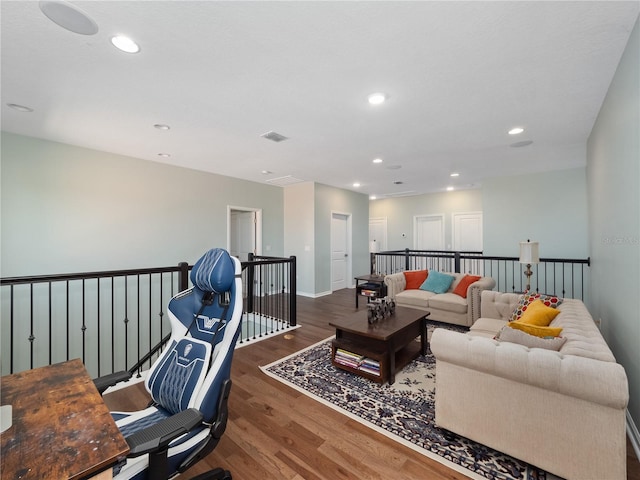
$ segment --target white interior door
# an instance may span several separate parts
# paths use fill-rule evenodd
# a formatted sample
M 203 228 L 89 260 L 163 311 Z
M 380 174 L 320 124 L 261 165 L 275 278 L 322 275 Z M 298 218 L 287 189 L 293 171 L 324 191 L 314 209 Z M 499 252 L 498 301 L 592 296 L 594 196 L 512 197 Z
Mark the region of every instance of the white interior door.
M 261 246 L 261 210 L 255 209 L 236 207 L 228 207 L 228 231 L 227 248 L 230 254 L 237 257 L 242 261 L 247 261 L 249 252 L 255 255 L 262 255 Z
M 377 218 L 369 218 L 369 242 L 376 241 L 378 249 L 378 251 L 387 251 L 387 217 L 379 217 Z
M 444 250 L 445 239 L 444 232 L 444 215 L 420 215 L 414 217 L 414 249 L 419 250 Z
M 350 215 L 336 213 L 332 213 L 331 230 L 331 290 L 334 291 L 346 288 L 348 284 L 350 259 L 349 254 L 349 231 L 348 226 Z
M 438 214 L 436 215 L 424 215 L 414 216 L 414 249 L 419 250 L 427 250 L 431 251 L 444 250 L 445 241 L 444 230 L 444 214 Z M 435 268 L 433 264 L 427 264 L 427 258 L 418 258 L 414 268 L 429 268 L 427 269 Z
M 463 213 L 456 213 L 452 214 L 452 227 L 453 247 L 455 251 L 478 252 L 482 252 L 483 248 L 483 231 L 482 227 L 483 223 L 482 212 L 465 212 Z M 479 260 L 467 260 L 462 261 L 461 271 L 468 273 L 472 273 L 478 275 L 483 275 L 483 262 Z

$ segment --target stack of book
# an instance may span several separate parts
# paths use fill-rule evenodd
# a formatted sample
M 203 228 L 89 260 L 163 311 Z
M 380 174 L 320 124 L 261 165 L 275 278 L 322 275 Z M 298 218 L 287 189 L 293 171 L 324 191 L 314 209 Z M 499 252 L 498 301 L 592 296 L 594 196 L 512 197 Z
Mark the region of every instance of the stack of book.
M 334 358 L 335 362 L 344 365 L 348 366 L 355 369 L 358 369 L 362 363 L 365 357 L 349 351 L 342 349 L 337 349 Z
M 359 368 L 359 369 L 370 374 L 380 376 L 380 364 L 378 361 L 368 358 L 364 358 Z
M 363 371 L 373 375 L 380 376 L 380 363 L 377 361 L 349 351 L 340 348 L 335 351 L 334 361 L 339 364 L 347 366 L 354 369 Z

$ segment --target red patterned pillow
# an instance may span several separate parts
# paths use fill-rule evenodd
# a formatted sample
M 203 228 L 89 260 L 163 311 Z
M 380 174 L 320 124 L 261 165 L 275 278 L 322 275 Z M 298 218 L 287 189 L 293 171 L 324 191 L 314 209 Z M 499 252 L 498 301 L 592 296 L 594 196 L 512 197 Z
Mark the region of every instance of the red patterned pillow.
M 525 292 L 521 297 L 516 307 L 509 320 L 510 321 L 518 321 L 530 303 L 538 299 L 540 299 L 547 307 L 555 308 L 562 303 L 563 299 L 559 297 L 550 295 L 541 294 L 536 292 L 534 293 Z
M 406 285 L 405 289 L 419 289 L 422 284 L 426 279 L 428 275 L 427 270 L 419 270 L 415 271 L 403 271 L 405 277 Z

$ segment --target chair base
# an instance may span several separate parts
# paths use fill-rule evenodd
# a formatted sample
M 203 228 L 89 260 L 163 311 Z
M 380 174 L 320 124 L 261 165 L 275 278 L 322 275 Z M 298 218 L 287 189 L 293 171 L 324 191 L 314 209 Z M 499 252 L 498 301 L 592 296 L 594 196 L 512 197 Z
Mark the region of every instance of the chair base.
M 230 472 L 219 468 L 215 469 L 192 478 L 192 480 L 232 480 L 232 476 Z

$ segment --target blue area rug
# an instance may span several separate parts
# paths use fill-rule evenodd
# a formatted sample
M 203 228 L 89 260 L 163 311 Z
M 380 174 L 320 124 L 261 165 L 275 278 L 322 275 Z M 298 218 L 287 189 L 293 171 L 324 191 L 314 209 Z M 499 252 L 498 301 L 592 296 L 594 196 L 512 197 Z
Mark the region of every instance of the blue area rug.
M 331 339 L 327 339 L 299 352 L 261 368 L 268 375 L 298 390 L 405 445 L 472 478 L 502 480 L 549 480 L 558 478 L 541 470 L 475 442 L 435 426 L 434 421 L 435 403 L 435 360 L 430 351 L 425 357 L 420 356 L 397 374 L 394 385 L 381 385 L 354 374 L 338 369 L 331 364 Z M 429 336 L 434 327 L 441 327 L 464 331 L 465 329 L 429 321 Z

